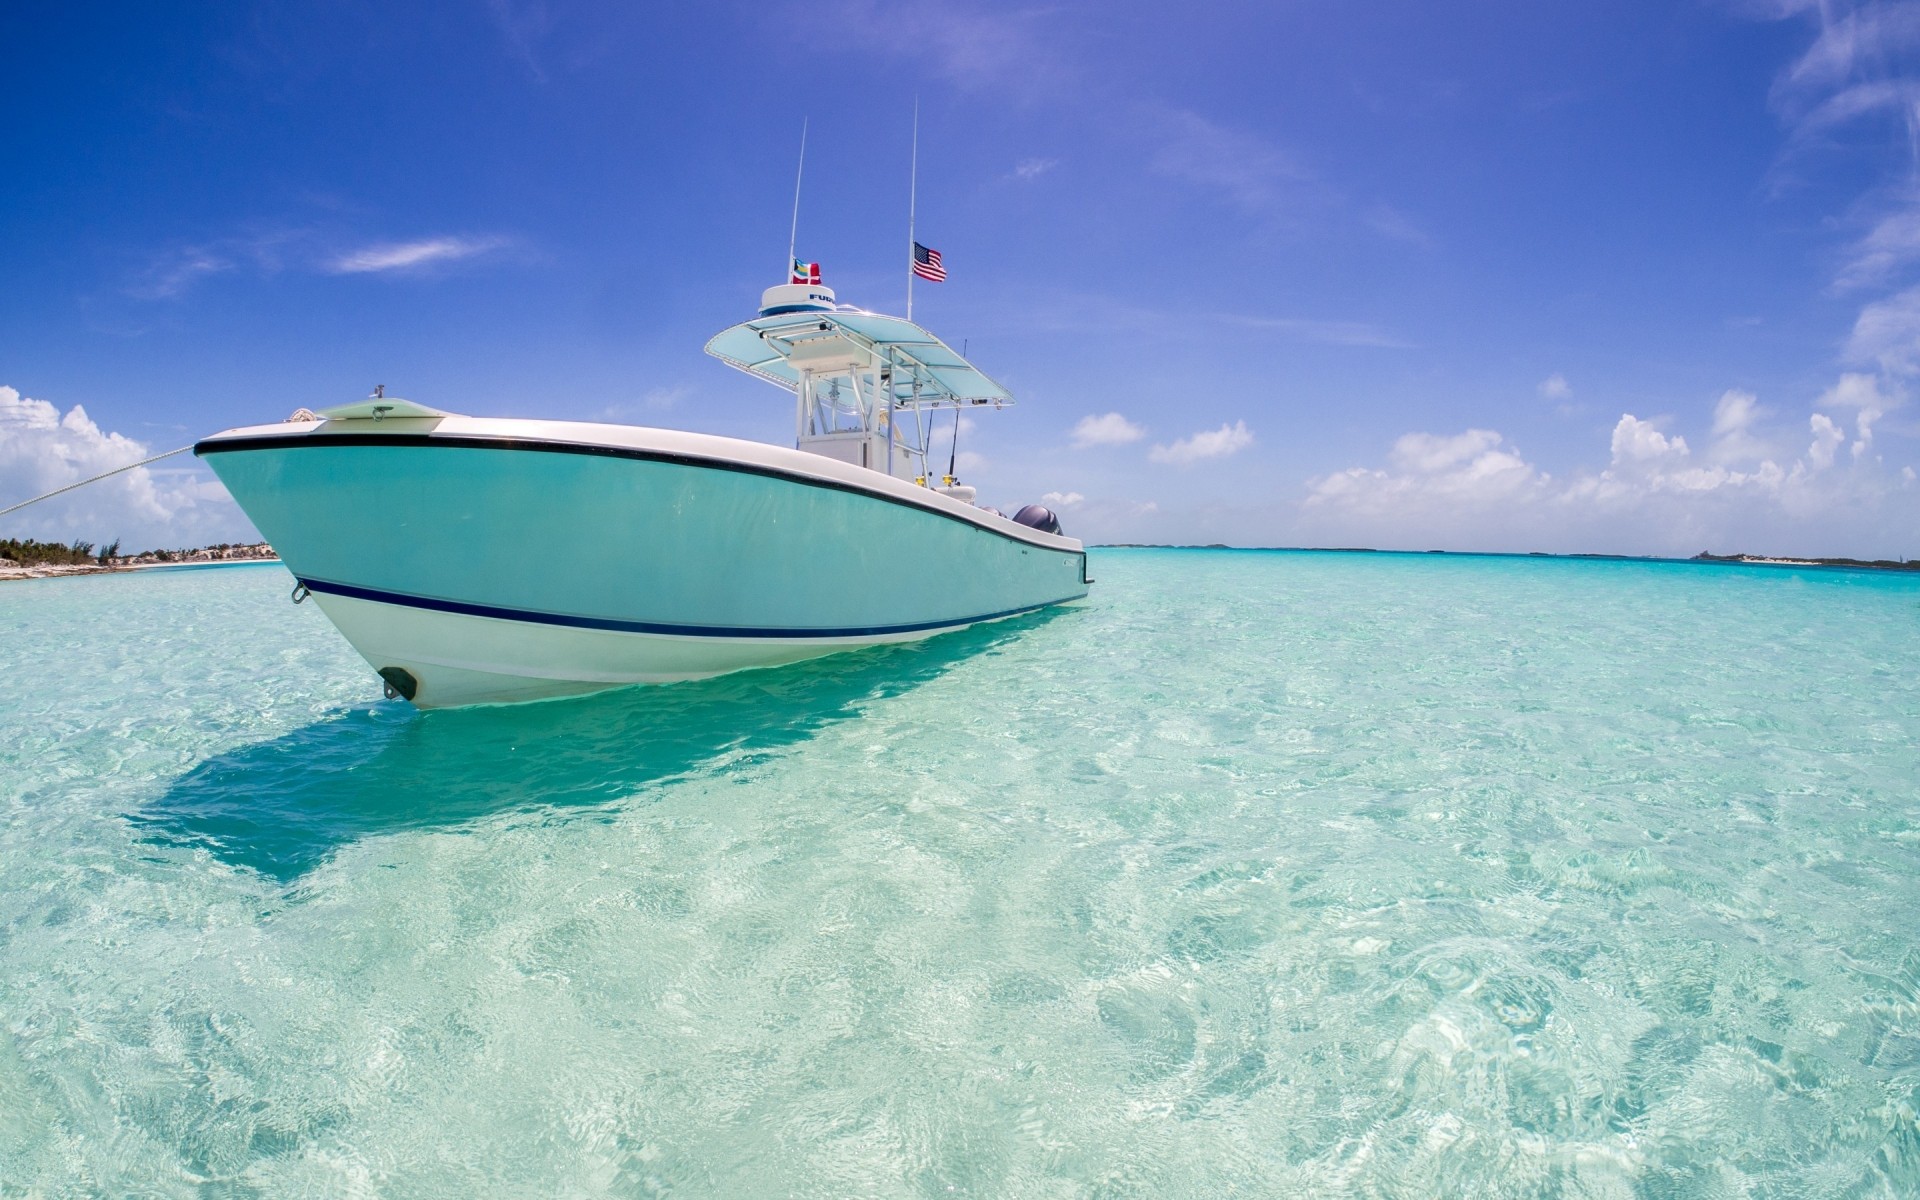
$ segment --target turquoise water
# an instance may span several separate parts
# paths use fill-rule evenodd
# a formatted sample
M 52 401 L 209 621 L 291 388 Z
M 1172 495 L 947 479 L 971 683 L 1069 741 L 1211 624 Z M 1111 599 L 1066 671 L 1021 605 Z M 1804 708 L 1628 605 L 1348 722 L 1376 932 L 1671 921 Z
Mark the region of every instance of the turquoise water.
M 1920 578 L 1858 572 L 1523 559 L 1179 551 L 1102 551 L 1089 606 L 789 670 L 521 708 L 420 714 L 377 698 L 377 682 L 277 566 L 0 585 L 0 1195 L 627 1196 L 1900 1196 L 1920 1187 Z

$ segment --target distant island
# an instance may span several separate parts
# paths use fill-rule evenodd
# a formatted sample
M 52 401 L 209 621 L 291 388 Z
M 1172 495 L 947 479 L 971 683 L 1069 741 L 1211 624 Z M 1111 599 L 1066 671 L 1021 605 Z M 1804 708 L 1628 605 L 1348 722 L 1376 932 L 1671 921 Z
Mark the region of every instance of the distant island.
M 1688 559 L 1601 553 L 1493 552 L 1429 550 L 1423 551 L 1395 551 L 1364 547 L 1237 547 L 1219 543 L 1189 544 L 1108 543 L 1092 545 L 1096 549 L 1167 549 L 1268 550 L 1294 552 L 1365 554 L 1451 554 L 1467 557 L 1517 557 L 1658 562 L 1694 562 L 1745 565 L 1808 566 L 1906 571 L 1920 570 L 1920 560 L 1865 560 L 1839 557 L 1795 558 L 1744 554 L 1721 555 L 1704 551 Z
M 1790 558 L 1740 554 L 1732 555 L 1716 555 L 1706 551 L 1695 556 L 1695 561 L 1749 564 L 1846 567 L 1891 570 L 1920 570 L 1920 560 L 1862 560 L 1847 558 Z
M 267 543 L 243 544 L 221 544 L 190 549 L 157 549 L 131 555 L 121 555 L 118 540 L 96 551 L 94 543 L 79 541 L 66 544 L 0 538 L 0 580 L 43 578 L 57 576 L 103 573 L 171 565 L 241 561 L 272 561 L 278 557 Z

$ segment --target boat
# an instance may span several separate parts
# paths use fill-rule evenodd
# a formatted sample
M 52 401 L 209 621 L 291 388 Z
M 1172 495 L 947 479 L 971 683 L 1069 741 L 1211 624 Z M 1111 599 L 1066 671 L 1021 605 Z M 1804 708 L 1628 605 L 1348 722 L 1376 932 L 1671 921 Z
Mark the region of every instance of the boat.
M 722 362 L 792 393 L 797 414 L 793 446 L 634 425 L 460 415 L 384 394 L 268 425 L 229 429 L 194 445 L 296 578 L 295 600 L 311 599 L 383 679 L 388 693 L 425 709 L 541 700 L 630 685 L 691 680 L 936 635 L 1084 599 L 1089 588 L 1084 547 L 1040 504 L 1008 516 L 979 503 L 974 489 L 928 469 L 935 414 L 1006 407 L 1013 397 L 961 354 L 913 321 L 841 305 L 816 276 L 767 288 L 757 317 L 720 332 L 705 349 Z

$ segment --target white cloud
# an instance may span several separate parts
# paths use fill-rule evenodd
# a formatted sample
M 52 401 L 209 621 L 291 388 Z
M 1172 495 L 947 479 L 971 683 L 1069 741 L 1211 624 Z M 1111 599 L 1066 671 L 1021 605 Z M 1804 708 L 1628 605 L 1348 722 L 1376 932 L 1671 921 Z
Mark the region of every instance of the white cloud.
M 1920 370 L 1920 286 L 1866 305 L 1857 318 L 1846 349 L 1847 359 L 1857 363 L 1877 363 L 1883 370 L 1893 374 L 1912 374 Z
M 1650 465 L 1664 465 L 1685 459 L 1690 452 L 1685 440 L 1677 435 L 1670 437 L 1662 434 L 1654 422 L 1641 420 L 1630 414 L 1623 414 L 1614 429 L 1611 441 L 1612 465 L 1614 469 L 1638 469 Z
M 1569 383 L 1562 374 L 1556 372 L 1540 383 L 1537 387 L 1537 393 L 1542 399 L 1558 401 L 1564 401 L 1570 399 L 1573 393 Z
M 1257 330 L 1277 332 L 1303 340 L 1336 345 L 1405 349 L 1413 344 L 1364 322 L 1306 318 L 1273 317 L 1233 314 L 1214 314 L 1206 320 Z
M 1013 170 L 1014 177 L 1023 181 L 1030 181 L 1050 171 L 1058 165 L 1058 160 L 1050 158 L 1028 158 L 1017 164 Z
M 1476 458 L 1501 443 L 1501 435 L 1491 430 L 1471 429 L 1459 435 L 1445 436 L 1422 433 L 1405 434 L 1395 442 L 1391 452 L 1392 461 L 1404 471 L 1432 475 Z
M 1920 258 L 1920 208 L 1908 208 L 1882 217 L 1869 233 L 1853 246 L 1835 281 L 1835 286 L 1843 290 L 1864 287 L 1879 283 Z
M 1713 434 L 1717 439 L 1746 433 L 1758 414 L 1758 400 L 1753 393 L 1730 389 L 1724 393 L 1716 403 L 1712 428 Z
M 1874 376 L 1860 373 L 1844 373 L 1834 385 L 1822 394 L 1815 407 L 1840 407 L 1882 413 L 1898 404 L 1898 398 L 1882 391 L 1880 380 Z
M 1815 412 L 1809 420 L 1814 439 L 1808 450 L 1808 458 L 1816 469 L 1824 469 L 1832 466 L 1837 448 L 1845 439 L 1845 432 L 1825 414 Z
M 155 466 L 132 470 L 0 518 L 0 535 L 66 542 L 77 539 L 103 544 L 119 539 L 128 550 L 250 540 L 257 536 L 221 485 L 196 467 L 164 468 Z M 145 443 L 99 428 L 79 405 L 62 414 L 50 403 L 23 397 L 15 388 L 0 385 L 0 501 L 4 507 L 151 456 L 157 452 Z
M 1813 10 L 1822 24 L 1814 44 L 1778 80 L 1775 87 L 1776 100 L 1790 100 L 1797 94 L 1813 94 L 1843 85 L 1850 79 L 1893 58 L 1901 50 L 1920 46 L 1920 9 L 1911 4 L 1866 4 L 1834 21 L 1826 4 L 1789 6 L 1779 14 Z
M 442 237 L 409 242 L 377 244 L 339 255 L 328 264 L 328 270 L 337 274 L 368 273 L 401 270 L 472 257 L 499 248 L 504 242 L 498 238 L 476 238 Z
M 1714 461 L 1723 463 L 1765 458 L 1773 453 L 1772 444 L 1756 435 L 1755 430 L 1763 412 L 1754 393 L 1729 388 L 1720 398 L 1715 406 L 1708 457 Z
M 990 464 L 988 459 L 983 455 L 970 451 L 962 450 L 957 453 L 954 461 L 955 471 L 960 474 L 970 475 L 986 470 Z
M 1848 432 L 1835 417 L 1815 412 L 1808 422 L 1813 441 L 1788 459 L 1773 450 L 1793 433 L 1765 427 L 1766 410 L 1753 394 L 1735 389 L 1722 394 L 1713 407 L 1710 448 L 1703 456 L 1661 421 L 1623 413 L 1610 431 L 1605 469 L 1580 469 L 1558 479 L 1535 467 L 1493 430 L 1477 429 L 1450 435 L 1411 433 L 1394 442 L 1385 468 L 1353 467 L 1311 480 L 1291 533 L 1297 544 L 1500 550 L 1583 550 L 1629 553 L 1693 554 L 1700 551 L 1882 556 L 1911 552 L 1907 540 L 1920 520 L 1909 470 L 1884 469 L 1871 454 L 1843 466 L 1836 459 Z M 1822 399 L 1822 407 L 1866 416 L 1889 403 L 1882 383 L 1867 376 L 1840 381 Z M 1862 440 L 1871 439 L 1870 417 Z
M 1072 445 L 1076 448 L 1128 444 L 1139 440 L 1146 435 L 1146 430 L 1130 421 L 1118 412 L 1111 412 L 1103 415 L 1083 417 L 1074 427 L 1071 433 Z
M 1470 511 L 1512 503 L 1518 498 L 1537 491 L 1549 478 L 1530 465 L 1493 430 L 1474 429 L 1455 435 L 1408 433 L 1396 441 L 1390 454 L 1394 472 L 1356 467 L 1311 481 L 1305 504 L 1306 509 L 1339 510 L 1365 517 L 1379 517 L 1390 513 L 1429 514 L 1441 508 Z
M 1850 450 L 1855 459 L 1862 457 L 1872 446 L 1874 422 L 1900 403 L 1900 396 L 1882 391 L 1880 379 L 1870 375 L 1849 373 L 1842 375 L 1835 385 L 1822 395 L 1817 403 L 1818 408 L 1849 408 L 1855 410 L 1857 436 Z
M 1150 461 L 1186 466 L 1205 459 L 1229 456 L 1253 444 L 1254 438 L 1244 421 L 1237 421 L 1230 425 L 1223 424 L 1218 430 L 1200 432 L 1176 441 L 1170 446 L 1156 445 L 1149 452 Z
M 1057 508 L 1068 508 L 1082 503 L 1086 499 L 1081 493 L 1069 491 L 1065 493 L 1051 491 L 1044 494 L 1041 498 L 1042 502 Z

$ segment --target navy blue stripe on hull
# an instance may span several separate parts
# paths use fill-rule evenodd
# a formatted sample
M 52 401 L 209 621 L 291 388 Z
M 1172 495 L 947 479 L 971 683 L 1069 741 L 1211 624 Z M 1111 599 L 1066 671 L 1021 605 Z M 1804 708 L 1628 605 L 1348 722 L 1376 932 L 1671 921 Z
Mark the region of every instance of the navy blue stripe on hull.
M 632 621 L 518 609 L 406 594 L 302 577 L 298 581 L 311 592 L 441 612 L 566 627 L 673 636 L 773 640 L 799 640 L 881 636 L 954 629 L 1031 612 L 1081 597 L 1070 596 L 999 612 L 949 620 L 882 626 L 835 628 L 766 628 L 694 625 Z

